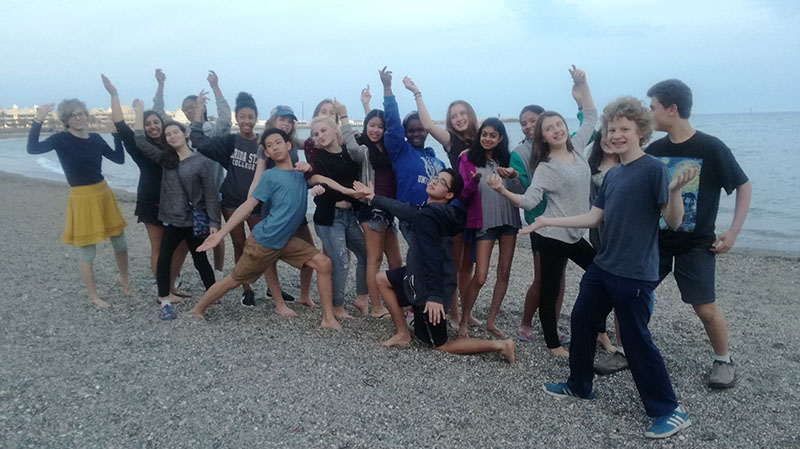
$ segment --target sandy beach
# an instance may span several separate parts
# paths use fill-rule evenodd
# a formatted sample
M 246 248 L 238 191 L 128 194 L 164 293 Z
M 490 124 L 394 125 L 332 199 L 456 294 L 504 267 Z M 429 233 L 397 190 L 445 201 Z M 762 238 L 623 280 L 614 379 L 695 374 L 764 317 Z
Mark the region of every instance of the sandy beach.
M 341 332 L 317 329 L 321 310 L 290 304 L 300 318 L 282 318 L 272 313 L 272 302 L 264 299 L 264 280 L 257 282 L 257 308 L 240 307 L 238 292 L 232 292 L 207 312 L 207 322 L 190 319 L 186 312 L 202 293 L 202 283 L 189 261 L 183 269 L 184 285 L 196 296 L 176 308 L 179 318 L 170 323 L 159 320 L 145 228 L 133 217 L 134 194 L 116 192 L 126 221 L 133 297 L 123 297 L 114 281 L 116 273 L 110 242 L 100 243 L 95 267 L 99 292 L 112 306 L 102 311 L 90 305 L 80 281 L 73 249 L 60 243 L 68 187 L 63 183 L 47 182 L 0 172 L 0 250 L 4 256 L 0 277 L 0 447 L 172 447 L 324 447 L 328 448 L 453 447 L 698 447 L 743 448 L 800 446 L 800 332 L 796 292 L 800 284 L 800 256 L 736 250 L 717 259 L 717 296 L 729 322 L 732 357 L 738 366 L 737 385 L 729 391 L 713 391 L 706 386 L 712 352 L 703 328 L 690 306 L 683 304 L 671 276 L 656 291 L 656 309 L 649 328 L 662 353 L 677 394 L 694 423 L 692 427 L 665 442 L 647 442 L 642 433 L 649 424 L 628 371 L 596 379 L 596 400 L 575 402 L 554 400 L 541 391 L 541 382 L 566 380 L 569 363 L 547 353 L 536 316 L 533 343 L 517 343 L 517 364 L 509 365 L 499 355 L 459 356 L 436 353 L 416 342 L 405 348 L 387 350 L 376 343 L 392 334 L 392 322 L 359 316 L 342 322 Z M 513 336 L 533 269 L 528 237 L 519 239 L 509 290 L 498 319 L 498 327 Z M 566 333 L 582 270 L 570 263 L 560 329 Z M 492 273 L 476 304 L 476 317 L 485 320 L 494 278 Z M 297 271 L 281 263 L 279 270 L 285 290 L 298 292 Z M 232 248 L 228 239 L 226 274 L 233 267 Z M 488 338 L 490 334 L 475 328 L 470 335 Z

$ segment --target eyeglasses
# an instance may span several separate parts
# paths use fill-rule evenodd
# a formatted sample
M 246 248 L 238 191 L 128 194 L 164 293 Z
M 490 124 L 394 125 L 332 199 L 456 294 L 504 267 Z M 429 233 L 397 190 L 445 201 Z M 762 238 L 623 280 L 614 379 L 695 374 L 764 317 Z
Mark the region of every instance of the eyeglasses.
M 444 179 L 440 177 L 436 176 L 437 177 L 432 178 L 432 183 L 436 184 L 440 184 L 444 186 L 450 191 L 450 187 Z
M 72 118 L 80 118 L 87 117 L 88 114 L 84 111 L 80 111 L 74 113 L 69 116 L 70 120 Z

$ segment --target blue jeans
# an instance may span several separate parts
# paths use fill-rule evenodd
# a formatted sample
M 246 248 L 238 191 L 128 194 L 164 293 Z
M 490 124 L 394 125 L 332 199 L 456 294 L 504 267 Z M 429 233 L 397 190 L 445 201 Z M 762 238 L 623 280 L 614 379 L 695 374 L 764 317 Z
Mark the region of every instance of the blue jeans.
M 344 306 L 345 288 L 349 270 L 350 259 L 348 249 L 355 254 L 357 260 L 356 277 L 356 291 L 358 295 L 367 295 L 366 272 L 366 248 L 363 233 L 355 214 L 351 208 L 336 208 L 333 224 L 329 226 L 314 224 L 315 232 L 321 240 L 325 251 L 332 262 L 332 277 L 333 305 L 337 307 Z
M 597 331 L 612 308 L 616 311 L 627 360 L 635 383 L 648 416 L 653 417 L 664 416 L 674 410 L 678 405 L 664 362 L 657 347 L 653 343 L 647 326 L 652 312 L 652 292 L 656 282 L 620 277 L 607 272 L 592 263 L 585 272 L 580 284 L 580 291 L 571 315 L 570 375 L 568 385 L 577 395 L 586 396 L 592 391 L 593 369 Z

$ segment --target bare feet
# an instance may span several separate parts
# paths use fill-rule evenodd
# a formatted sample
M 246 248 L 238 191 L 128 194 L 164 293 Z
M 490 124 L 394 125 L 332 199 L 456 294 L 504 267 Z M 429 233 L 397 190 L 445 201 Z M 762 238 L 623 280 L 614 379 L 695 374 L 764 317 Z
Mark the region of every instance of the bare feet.
M 298 304 L 306 306 L 312 308 L 316 306 L 316 304 L 309 298 L 311 297 L 305 297 L 305 298 L 301 296 L 301 297 L 297 302 Z
M 468 325 L 471 326 L 478 326 L 482 325 L 482 322 L 471 315 L 468 321 Z
M 333 329 L 341 329 L 341 326 L 339 322 L 334 318 L 329 319 L 325 319 L 323 318 L 321 325 L 322 328 Z
M 515 344 L 513 340 L 509 339 L 502 341 L 504 348 L 499 353 L 511 364 L 515 364 Z
M 193 309 L 191 309 L 188 313 L 190 317 L 197 318 L 203 320 L 205 320 L 205 317 L 203 313 L 197 312 Z
M 117 280 L 121 287 L 122 287 L 122 291 L 125 296 L 131 296 L 131 291 L 129 281 L 127 277 L 123 277 L 122 275 L 118 275 Z
M 177 288 L 173 287 L 170 292 L 171 295 L 184 298 L 188 298 L 191 297 L 191 294 L 187 292 L 181 290 Z
M 89 298 L 91 303 L 97 307 L 101 309 L 104 309 L 109 308 L 110 305 L 99 297 L 95 297 L 93 298 Z
M 380 342 L 380 345 L 386 347 L 397 347 L 404 346 L 410 343 L 411 339 L 410 333 L 398 333 L 389 339 L 384 341 Z
M 341 307 L 333 307 L 333 312 L 334 316 L 337 320 L 339 319 L 343 319 L 352 318 L 352 316 L 345 310 L 343 306 L 339 306 Z
M 467 332 L 468 326 L 463 322 L 462 321 L 459 325 L 458 334 L 459 337 L 467 337 Z
M 374 318 L 390 318 L 390 315 L 388 310 L 384 307 L 379 307 L 381 308 L 373 308 L 372 312 L 370 312 L 370 316 Z
M 164 302 L 162 301 L 167 301 L 172 304 L 184 303 L 184 299 L 180 297 L 171 294 L 168 296 L 163 298 L 159 298 L 159 301 Z
M 517 334 L 517 338 L 519 341 L 530 342 L 532 341 L 531 327 L 529 326 L 519 326 Z
M 601 344 L 605 351 L 611 353 L 616 353 L 616 348 L 611 342 L 607 334 L 608 333 L 598 333 L 597 340 L 598 343 Z
M 569 352 L 565 350 L 562 346 L 560 346 L 557 348 L 548 349 L 551 353 L 552 354 L 561 357 L 569 358 Z
M 289 308 L 284 304 L 284 305 L 280 307 L 276 305 L 274 311 L 274 313 L 278 314 L 279 316 L 293 318 L 298 316 L 294 311 Z
M 502 339 L 506 339 L 507 335 L 495 327 L 489 327 L 487 323 L 487 325 L 484 329 L 492 334 L 496 337 Z
M 359 295 L 356 298 L 355 302 L 354 300 L 354 306 L 363 314 L 367 314 L 368 312 L 369 305 L 368 300 L 366 295 Z

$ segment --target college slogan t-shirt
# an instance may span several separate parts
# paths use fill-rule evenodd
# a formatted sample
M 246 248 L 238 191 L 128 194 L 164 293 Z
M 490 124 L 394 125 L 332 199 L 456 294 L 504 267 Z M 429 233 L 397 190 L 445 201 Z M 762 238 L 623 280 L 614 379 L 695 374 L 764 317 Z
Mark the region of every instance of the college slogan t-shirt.
M 684 215 L 680 226 L 675 230 L 668 229 L 662 217 L 660 236 L 660 250 L 668 254 L 679 254 L 695 247 L 711 247 L 715 239 L 715 222 L 717 217 L 721 188 L 729 195 L 738 187 L 749 180 L 739 165 L 729 148 L 717 138 L 696 130 L 695 135 L 681 143 L 672 143 L 667 136 L 650 144 L 646 152 L 662 161 L 667 167 L 671 178 L 689 169 L 695 168 L 699 170 L 698 175 L 681 190 L 684 207 Z

